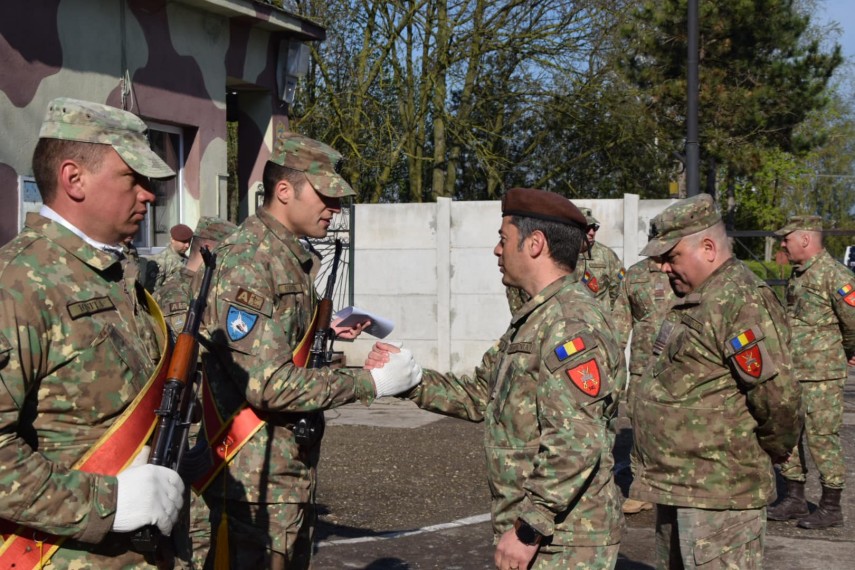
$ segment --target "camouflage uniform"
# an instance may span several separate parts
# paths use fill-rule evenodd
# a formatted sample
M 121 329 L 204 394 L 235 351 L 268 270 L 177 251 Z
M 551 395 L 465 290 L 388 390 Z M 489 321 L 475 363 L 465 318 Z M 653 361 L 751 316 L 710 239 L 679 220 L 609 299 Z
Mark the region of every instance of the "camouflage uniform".
M 194 289 L 193 284 L 195 273 L 183 267 L 171 276 L 154 292 L 153 296 L 158 303 L 171 330 L 176 335 L 183 330 L 186 314 L 190 304 L 195 297 L 198 284 Z
M 179 254 L 169 245 L 160 252 L 149 259 L 157 263 L 158 267 L 158 272 L 155 287 L 155 291 L 162 286 L 166 280 L 183 269 L 186 263 L 186 258 Z
M 118 260 L 113 254 L 95 249 L 61 225 L 36 214 L 29 214 L 24 231 L 0 250 L 0 420 L 0 477 L 7 492 L 0 492 L 3 517 L 40 531 L 70 537 L 50 561 L 56 568 L 87 567 L 103 569 L 148 567 L 142 556 L 129 550 L 129 535 L 110 533 L 116 509 L 117 478 L 68 470 L 113 424 L 143 386 L 156 366 L 164 339 L 158 338 L 153 319 L 148 315 L 141 286 L 135 280 L 136 264 Z
M 319 261 L 304 248 L 298 238 L 263 208 L 249 218 L 218 248 L 218 266 L 206 321 L 214 348 L 205 357 L 206 372 L 221 415 L 227 419 L 246 403 L 267 421 L 204 492 L 215 522 L 225 506 L 229 520 L 231 567 L 240 568 L 269 563 L 257 558 L 262 551 L 278 553 L 269 556 L 286 556 L 288 569 L 307 565 L 311 554 L 317 464 L 320 450 L 320 437 L 311 445 L 297 445 L 292 428 L 302 418 L 318 416 L 317 412 L 359 400 L 370 405 L 376 393 L 370 371 L 358 369 L 302 369 L 292 362 L 292 352 L 309 329 L 317 298 L 313 281 Z M 324 174 L 313 161 L 304 172 L 312 187 L 329 195 L 346 195 L 353 192 L 337 175 Z M 302 152 L 293 145 L 321 143 L 297 137 L 288 140 L 271 161 L 295 159 L 287 154 Z
M 623 525 L 619 492 L 612 478 L 614 433 L 608 425 L 616 413 L 618 398 L 625 381 L 625 362 L 601 308 L 571 274 L 552 283 L 516 312 L 507 333 L 486 354 L 472 376 L 460 376 L 427 370 L 411 397 L 420 407 L 473 421 L 486 420 L 485 433 L 488 478 L 492 496 L 493 529 L 496 540 L 520 517 L 547 538 L 542 542 L 533 568 L 568 568 L 577 563 L 586 568 L 613 568 Z M 596 390 L 586 394 L 584 371 L 594 365 L 600 374 Z
M 624 276 L 624 269 L 620 260 L 614 251 L 598 242 L 594 242 L 593 246 L 588 250 L 580 255 L 580 262 L 576 270 L 579 280 L 591 290 L 607 310 L 611 310 L 618 296 L 620 284 Z
M 511 314 L 515 314 L 518 310 L 530 300 L 530 296 L 520 288 L 510 286 L 506 288 L 506 294 Z M 577 271 L 569 275 L 571 282 L 578 283 L 580 275 Z M 588 288 L 584 286 L 584 290 L 591 298 L 595 298 L 595 294 Z
M 654 344 L 654 359 L 634 388 L 631 415 L 638 463 L 630 496 L 657 504 L 657 541 L 660 567 L 665 567 L 679 555 L 687 568 L 708 563 L 739 565 L 762 557 L 762 543 L 765 530 L 765 505 L 776 495 L 771 458 L 781 458 L 789 452 L 800 430 L 798 385 L 793 378 L 784 310 L 774 293 L 741 262 L 731 257 L 670 309 Z M 720 214 L 708 194 L 673 204 L 660 215 L 662 222 L 642 254 L 659 256 L 677 245 L 681 238 L 722 222 Z M 679 554 L 673 549 L 679 533 Z M 735 532 L 722 532 L 732 525 Z
M 801 382 L 805 416 L 805 436 L 811 455 L 820 473 L 820 480 L 823 485 L 834 488 L 843 488 L 845 471 L 840 442 L 843 406 L 843 389 L 848 374 L 847 361 L 855 352 L 855 294 L 849 295 L 849 291 L 855 291 L 855 279 L 850 271 L 824 251 L 794 269 L 788 283 L 786 300 L 788 317 L 792 332 L 791 350 L 793 354 L 795 377 Z M 786 479 L 805 481 L 806 467 L 797 445 L 781 472 Z

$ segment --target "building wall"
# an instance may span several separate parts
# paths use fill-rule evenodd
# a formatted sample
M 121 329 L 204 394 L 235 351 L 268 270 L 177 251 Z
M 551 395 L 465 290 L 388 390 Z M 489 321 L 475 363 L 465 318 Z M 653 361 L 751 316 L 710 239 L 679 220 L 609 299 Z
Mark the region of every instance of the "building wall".
M 510 314 L 496 258 L 493 254 L 501 221 L 500 201 L 456 202 L 442 198 L 437 203 L 411 204 L 363 204 L 355 206 L 354 244 L 352 268 L 354 275 L 354 305 L 392 320 L 396 325 L 389 339 L 400 340 L 413 351 L 421 365 L 429 368 L 460 373 L 471 372 L 480 361 L 482 355 L 504 332 L 510 320 Z M 639 259 L 638 253 L 646 243 L 650 219 L 670 204 L 671 200 L 639 200 L 637 195 L 626 195 L 624 200 L 574 200 L 577 205 L 591 207 L 601 226 L 596 240 L 614 249 L 628 267 Z M 337 343 L 337 350 L 344 351 L 348 365 L 360 365 L 376 339 L 363 335 L 352 343 Z

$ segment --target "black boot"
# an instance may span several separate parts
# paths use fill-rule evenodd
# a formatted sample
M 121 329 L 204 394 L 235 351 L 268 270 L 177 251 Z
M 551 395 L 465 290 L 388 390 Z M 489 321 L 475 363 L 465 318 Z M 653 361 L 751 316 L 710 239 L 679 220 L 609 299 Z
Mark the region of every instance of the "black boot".
M 810 514 L 807 503 L 805 499 L 805 483 L 786 479 L 787 490 L 786 496 L 775 505 L 767 509 L 767 520 L 783 521 L 805 517 Z
M 843 526 L 844 522 L 841 505 L 840 504 L 842 489 L 838 488 L 831 488 L 823 486 L 821 499 L 818 507 L 813 513 L 806 517 L 799 520 L 798 527 L 809 529 L 823 529 L 831 527 Z

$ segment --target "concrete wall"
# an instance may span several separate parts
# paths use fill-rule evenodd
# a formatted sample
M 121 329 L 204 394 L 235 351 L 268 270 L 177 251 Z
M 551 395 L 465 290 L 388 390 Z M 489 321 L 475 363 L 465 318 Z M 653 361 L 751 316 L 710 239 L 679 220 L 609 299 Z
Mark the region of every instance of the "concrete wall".
M 356 205 L 352 270 L 354 274 L 354 305 L 393 320 L 396 326 L 389 338 L 403 341 L 423 366 L 444 371 L 469 372 L 479 363 L 482 355 L 504 332 L 511 318 L 496 259 L 492 251 L 497 242 L 501 218 L 500 201 L 456 202 L 440 198 L 435 204 Z M 626 195 L 624 200 L 575 200 L 576 205 L 590 207 L 601 224 L 597 240 L 614 249 L 628 267 L 639 260 L 638 253 L 646 243 L 649 220 L 673 201 L 669 200 L 639 200 L 637 195 Z M 354 343 L 337 343 L 337 350 L 344 351 L 349 365 L 360 365 L 376 339 L 364 335 Z

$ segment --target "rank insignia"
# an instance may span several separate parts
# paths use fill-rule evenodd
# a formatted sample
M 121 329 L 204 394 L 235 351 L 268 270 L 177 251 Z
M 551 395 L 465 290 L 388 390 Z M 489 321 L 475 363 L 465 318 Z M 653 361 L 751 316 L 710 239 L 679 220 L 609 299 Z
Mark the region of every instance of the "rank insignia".
M 586 349 L 583 339 L 581 337 L 577 337 L 572 340 L 565 343 L 555 348 L 554 351 L 559 360 L 562 361 L 579 352 Z
M 247 312 L 230 305 L 227 316 L 227 332 L 228 336 L 231 341 L 238 341 L 246 337 L 252 330 L 258 318 L 258 315 Z
M 585 271 L 581 281 L 593 292 L 596 293 L 599 291 L 599 285 L 597 279 L 589 271 Z
M 588 396 L 595 397 L 599 395 L 601 384 L 599 368 L 595 359 L 590 360 L 571 369 L 567 370 L 567 374 L 575 386 Z
M 735 354 L 734 357 L 737 364 L 745 373 L 755 378 L 759 378 L 762 373 L 763 365 L 762 357 L 758 345 L 753 346 Z
M 855 306 L 855 288 L 850 284 L 848 284 L 838 290 L 838 294 L 842 297 L 845 302 L 851 306 Z
M 749 329 L 743 332 L 729 341 L 730 344 L 735 351 L 737 351 L 743 348 L 755 340 L 755 336 L 753 331 Z

